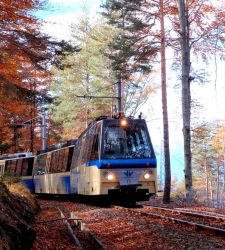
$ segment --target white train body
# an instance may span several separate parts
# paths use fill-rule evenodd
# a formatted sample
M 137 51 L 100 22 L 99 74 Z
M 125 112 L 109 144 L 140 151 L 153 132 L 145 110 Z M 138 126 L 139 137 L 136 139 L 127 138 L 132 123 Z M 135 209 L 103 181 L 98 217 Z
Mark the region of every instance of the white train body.
M 147 127 L 144 120 L 138 119 L 137 120 L 127 119 L 126 124 L 122 127 L 120 119 L 105 119 L 92 124 L 79 138 L 75 146 L 71 168 L 71 192 L 84 195 L 109 195 L 114 197 L 123 196 L 134 196 L 138 198 L 144 199 L 157 192 L 156 183 L 157 178 L 156 165 L 156 159 L 147 129 Z
M 33 180 L 31 191 L 40 194 L 74 194 L 93 196 L 109 196 L 114 198 L 121 197 L 124 199 L 129 198 L 140 200 L 148 199 L 149 195 L 157 193 L 157 184 L 156 159 L 146 125 L 145 121 L 141 119 L 111 119 L 98 120 L 94 122 L 82 133 L 78 139 L 67 145 L 58 145 L 38 154 L 34 157 L 33 166 L 33 172 L 29 171 L 29 180 Z M 0 160 L 0 174 L 4 174 L 3 160 Z M 125 120 L 124 124 L 121 123 Z

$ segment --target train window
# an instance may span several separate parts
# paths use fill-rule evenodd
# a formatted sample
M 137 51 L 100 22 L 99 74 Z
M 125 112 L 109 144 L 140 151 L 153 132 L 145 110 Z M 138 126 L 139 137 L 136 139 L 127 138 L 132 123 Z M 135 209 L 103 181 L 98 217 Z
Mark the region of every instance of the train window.
M 93 136 L 92 144 L 91 155 L 90 160 L 97 160 L 99 157 L 99 136 L 100 128 L 100 124 L 96 124 L 95 128 L 94 128 L 95 130 Z
M 68 156 L 69 152 L 69 148 L 65 148 L 62 152 L 61 159 L 61 166 L 60 167 L 61 171 L 65 172 L 67 168 Z
M 68 150 L 70 149 L 66 148 L 62 150 L 59 151 L 61 151 L 59 157 L 60 157 L 59 160 L 58 172 L 65 172 L 66 170 L 67 164 L 68 154 Z
M 34 158 L 17 158 L 19 159 L 7 160 L 6 162 L 5 175 L 14 176 L 23 176 L 32 175 L 33 163 Z
M 148 138 L 147 129 L 144 123 L 135 123 L 133 122 L 126 127 L 122 127 L 117 124 L 109 124 L 104 128 L 104 132 L 103 134 L 104 138 L 103 153 L 103 158 L 113 158 L 111 159 L 118 158 L 151 158 L 151 151 L 150 142 Z
M 22 171 L 23 159 L 17 159 L 16 162 L 16 176 L 21 176 L 22 174 L 21 173 Z
M 89 129 L 85 135 L 83 137 L 81 141 L 81 149 L 80 153 L 81 157 L 78 160 L 78 165 L 82 164 L 98 159 L 99 155 L 98 152 L 99 144 L 99 140 L 100 124 L 96 124 L 96 125 Z
M 52 173 L 57 173 L 59 162 L 59 155 L 60 151 L 58 150 L 56 151 L 51 152 L 51 159 L 49 172 Z
M 3 161 L 1 162 L 0 160 L 0 177 L 2 177 L 4 173 L 5 167 L 5 162 Z
M 32 174 L 33 164 L 34 158 L 25 158 L 20 160 L 22 160 L 22 166 L 21 175 L 24 176 L 31 176 Z
M 99 158 L 99 154 L 98 150 L 99 146 L 99 138 L 100 126 L 101 125 L 97 124 L 96 125 L 92 127 L 84 134 L 82 136 L 76 143 L 74 147 L 73 155 L 72 160 L 71 168 L 74 168 L 78 166 L 86 163 L 90 161 L 95 160 Z
M 70 147 L 68 151 L 68 152 L 67 162 L 66 171 L 69 171 L 71 167 L 72 160 L 74 149 L 74 147 Z
M 23 159 L 22 166 L 22 170 L 21 175 L 23 176 L 27 176 L 28 163 L 28 159 L 26 158 L 27 159 Z
M 69 152 L 69 148 L 65 148 L 52 152 L 51 158 L 50 169 L 49 173 L 56 173 L 65 172 L 67 170 L 68 158 Z
M 74 148 L 74 150 L 72 160 L 71 167 L 72 169 L 78 166 L 79 157 L 80 153 L 80 147 L 81 149 L 80 144 L 80 140 L 78 140 Z
M 45 174 L 45 169 L 47 157 L 47 154 L 42 154 L 44 155 L 38 155 L 37 158 L 34 171 L 34 175 L 40 175 Z
M 32 172 L 34 164 L 34 158 L 33 157 L 31 158 L 26 159 L 28 160 L 28 162 L 26 174 L 27 176 L 31 176 L 32 174 Z
M 6 163 L 5 170 L 4 174 L 8 176 L 16 176 L 16 160 L 7 160 Z
M 55 165 L 56 160 L 55 159 L 55 152 L 52 152 L 51 157 L 50 167 L 49 172 L 52 173 Z
M 86 134 L 82 139 L 81 148 L 79 160 L 79 165 L 80 165 L 86 162 L 87 156 L 87 139 L 88 141 L 87 136 Z
M 54 151 L 52 152 L 51 153 L 51 159 L 49 173 L 56 173 L 57 171 L 56 172 L 58 161 L 58 151 Z
M 95 134 L 93 139 L 93 143 L 92 148 L 90 160 L 97 160 L 99 156 L 98 154 L 99 140 L 99 135 L 97 134 Z
M 55 172 L 57 173 L 58 172 L 62 172 L 61 168 L 62 170 L 63 158 L 64 150 L 59 150 L 57 154 L 57 162 L 55 168 Z

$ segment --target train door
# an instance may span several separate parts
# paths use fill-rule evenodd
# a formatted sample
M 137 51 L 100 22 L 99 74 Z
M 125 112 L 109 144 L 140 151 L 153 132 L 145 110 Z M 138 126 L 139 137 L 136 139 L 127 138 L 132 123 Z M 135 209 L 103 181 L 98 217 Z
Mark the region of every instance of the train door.
M 5 162 L 4 160 L 0 160 L 0 177 L 3 177 L 4 174 Z

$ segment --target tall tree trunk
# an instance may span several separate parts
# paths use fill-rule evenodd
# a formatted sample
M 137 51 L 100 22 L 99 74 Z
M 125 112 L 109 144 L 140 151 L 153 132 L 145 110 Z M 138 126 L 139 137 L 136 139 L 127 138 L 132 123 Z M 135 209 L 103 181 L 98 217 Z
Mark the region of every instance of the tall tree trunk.
M 217 208 L 219 208 L 220 198 L 220 178 L 219 165 L 217 161 L 217 187 L 216 194 L 217 200 L 216 198 L 217 202 Z
M 166 203 L 170 203 L 171 181 L 170 158 L 169 137 L 168 119 L 167 100 L 166 76 L 166 68 L 165 47 L 165 39 L 164 18 L 164 0 L 160 0 L 160 14 L 161 34 L 161 79 L 162 99 L 162 103 L 163 121 L 163 125 L 164 145 L 164 156 L 165 162 L 164 160 L 165 168 L 165 182 L 164 189 L 163 202 Z
M 222 162 L 221 174 L 220 189 L 220 207 L 223 208 L 223 201 L 224 193 L 225 179 L 225 173 L 223 172 L 223 179 L 222 178 L 222 172 L 223 170 L 224 172 L 224 168 L 223 159 L 222 157 L 222 161 L 221 164 Z
M 209 180 L 210 191 L 210 195 L 211 205 L 213 201 L 213 193 L 212 180 L 211 176 L 210 175 Z
M 118 81 L 118 113 L 121 112 L 123 112 L 123 108 L 122 97 L 122 79 L 120 76 L 120 79 Z
M 225 137 L 223 140 L 223 147 L 222 145 L 223 149 L 223 155 L 222 159 L 223 173 L 223 185 L 221 189 L 221 193 L 222 201 L 221 204 L 223 209 L 224 208 L 225 200 L 224 202 L 225 194 L 225 144 L 224 146 L 225 142 Z
M 30 126 L 30 152 L 33 152 L 34 150 L 34 131 L 33 120 Z M 33 119 L 33 115 L 31 115 L 31 119 Z
M 30 120 L 31 118 L 30 134 L 30 151 L 33 152 L 34 150 L 34 144 L 35 142 L 34 143 L 35 138 L 34 134 L 35 120 L 36 119 L 33 119 L 35 115 L 36 114 L 32 111 L 35 109 L 36 105 L 36 98 L 34 95 L 32 98 L 32 103 L 30 113 L 31 115 Z M 36 89 L 36 85 L 35 83 L 33 89 L 31 85 L 30 88 L 30 89 L 34 91 L 35 93 Z
M 89 106 L 89 102 L 87 99 L 86 104 L 86 109 L 85 120 L 86 128 L 88 127 L 89 121 L 89 112 L 90 114 Z M 89 73 L 87 73 L 86 76 L 86 94 L 89 95 L 89 91 L 90 77 Z
M 204 166 L 205 168 L 205 177 L 206 185 L 205 183 L 206 187 L 206 191 L 207 205 L 209 205 L 209 175 L 208 171 L 207 158 L 205 158 Z
M 13 135 L 14 147 L 15 153 L 18 153 L 18 128 L 16 124 L 15 123 L 13 128 L 14 132 L 14 137 Z
M 192 197 L 192 180 L 191 147 L 190 121 L 191 111 L 191 106 L 190 83 L 190 51 L 189 38 L 190 40 L 189 33 L 188 12 L 185 6 L 185 0 L 178 0 L 179 17 L 180 25 L 180 35 L 181 37 L 180 42 L 181 46 L 182 66 L 182 105 L 183 127 L 184 149 L 185 178 L 186 201 L 190 204 Z

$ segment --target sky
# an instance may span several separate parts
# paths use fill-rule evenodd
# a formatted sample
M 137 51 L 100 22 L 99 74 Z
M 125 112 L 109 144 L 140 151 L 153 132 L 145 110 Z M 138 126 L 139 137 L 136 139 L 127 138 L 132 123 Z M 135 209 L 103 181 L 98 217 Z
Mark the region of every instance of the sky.
M 205 65 L 205 71 L 208 75 L 209 82 L 204 85 L 193 83 L 192 86 L 192 99 L 203 107 L 197 113 L 198 120 L 207 121 L 212 121 L 216 119 L 221 119 L 225 121 L 225 113 L 224 109 L 225 103 L 225 62 L 221 63 L 217 58 L 217 69 L 215 66 L 215 58 L 213 58 L 209 63 Z M 43 28 L 44 32 L 58 39 L 69 40 L 70 38 L 70 27 L 71 23 L 76 23 L 79 17 L 82 13 L 82 9 L 84 6 L 88 7 L 90 12 L 93 17 L 96 17 L 96 13 L 99 9 L 102 0 L 49 0 L 46 11 L 40 11 L 37 13 L 40 18 L 44 19 L 46 23 Z M 171 65 L 170 61 L 171 53 L 167 51 L 167 78 L 168 104 L 170 136 L 171 165 L 172 171 L 172 177 L 176 176 L 180 179 L 182 179 L 184 175 L 183 168 L 183 139 L 182 130 L 181 107 L 181 90 L 176 86 L 181 84 L 175 71 L 171 70 Z M 162 165 L 163 161 L 160 155 L 162 155 L 162 142 L 163 138 L 162 127 L 162 118 L 161 95 L 160 87 L 156 92 L 150 96 L 149 100 L 143 108 L 142 111 L 147 120 L 150 133 L 156 153 L 158 161 L 158 173 L 160 173 L 160 168 Z M 155 86 L 160 86 L 160 72 L 158 73 L 156 78 L 152 80 Z M 198 66 L 203 64 L 195 59 L 191 62 L 193 67 L 198 68 Z M 154 69 L 159 72 L 159 69 Z
M 69 26 L 70 28 L 71 23 L 76 23 L 78 17 L 82 15 L 82 10 L 86 7 L 92 16 L 96 15 L 96 12 L 99 10 L 102 0 L 48 0 L 45 10 L 37 11 L 37 15 L 46 22 L 43 28 L 44 32 L 60 40 L 70 40 L 71 36 L 70 35 L 70 31 Z

